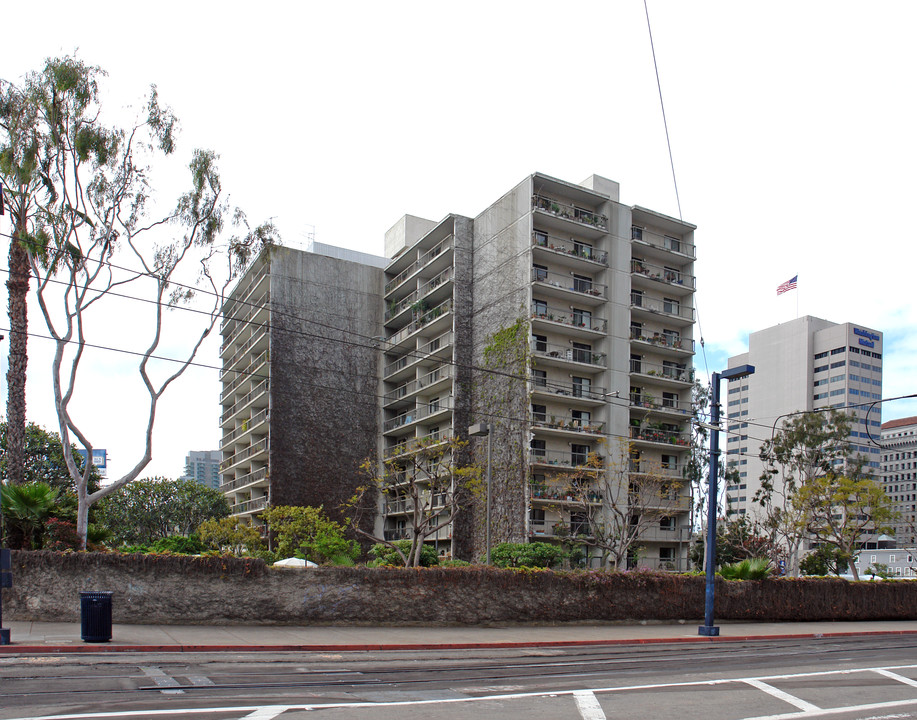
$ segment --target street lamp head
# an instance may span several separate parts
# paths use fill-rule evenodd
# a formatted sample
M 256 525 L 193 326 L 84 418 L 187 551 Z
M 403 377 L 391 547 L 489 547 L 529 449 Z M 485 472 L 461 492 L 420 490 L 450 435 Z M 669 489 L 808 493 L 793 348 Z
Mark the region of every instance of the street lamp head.
M 469 436 L 477 437 L 488 436 L 490 433 L 490 425 L 487 423 L 476 423 L 468 428 L 468 432 Z
M 719 373 L 721 379 L 734 379 L 754 374 L 755 370 L 754 366 L 746 364 L 731 368 L 730 368 Z

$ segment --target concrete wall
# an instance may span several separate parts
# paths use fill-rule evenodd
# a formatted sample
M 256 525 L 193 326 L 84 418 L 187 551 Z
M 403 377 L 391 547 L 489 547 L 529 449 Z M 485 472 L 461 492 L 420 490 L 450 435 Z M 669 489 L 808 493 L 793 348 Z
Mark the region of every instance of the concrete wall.
M 362 460 L 376 455 L 375 441 L 379 431 L 378 388 L 378 353 L 373 340 L 382 334 L 382 305 L 383 271 L 377 267 L 309 253 L 280 253 L 273 258 L 271 274 L 272 316 L 271 356 L 272 376 L 270 456 L 272 505 L 323 505 L 328 515 L 340 519 L 339 507 L 363 480 L 358 469 Z
M 112 591 L 114 623 L 156 624 L 379 625 L 437 625 L 505 623 L 546 623 L 657 620 L 695 622 L 704 616 L 704 577 L 666 574 L 589 572 L 566 573 L 501 570 L 490 568 L 372 569 L 360 568 L 272 569 L 260 561 L 217 558 L 13 551 L 13 589 L 3 591 L 4 617 L 20 621 L 78 621 L 80 591 Z M 716 620 L 797 621 L 917 619 L 917 582 L 848 582 L 841 580 L 782 580 L 718 582 L 716 590 Z

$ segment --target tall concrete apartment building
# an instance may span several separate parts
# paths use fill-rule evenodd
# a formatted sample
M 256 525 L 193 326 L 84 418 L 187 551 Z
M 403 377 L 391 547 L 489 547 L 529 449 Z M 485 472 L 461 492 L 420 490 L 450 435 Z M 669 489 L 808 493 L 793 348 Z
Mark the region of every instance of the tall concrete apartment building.
M 895 526 L 895 537 L 898 547 L 917 548 L 917 479 L 917 417 L 908 417 L 883 423 L 881 427 L 881 452 L 882 482 L 887 495 L 892 501 L 899 516 Z
M 220 466 L 222 458 L 222 452 L 218 451 L 190 451 L 185 460 L 185 467 L 183 479 L 194 480 L 209 488 L 219 489 L 222 482 L 220 475 Z
M 728 381 L 726 462 L 738 471 L 738 481 L 726 486 L 727 515 L 753 515 L 759 507 L 752 502 L 764 468 L 759 456 L 761 442 L 792 413 L 831 407 L 853 414 L 855 418 L 849 439 L 854 453 L 863 456 L 878 477 L 881 451 L 877 445 L 881 423 L 881 405 L 870 406 L 872 402 L 881 399 L 882 373 L 882 333 L 853 323 L 835 323 L 810 316 L 803 317 L 749 334 L 748 352 L 729 358 L 728 368 L 749 364 L 755 367 L 754 375 Z
M 622 447 L 627 464 L 622 481 L 652 472 L 671 478 L 676 497 L 665 499 L 668 514 L 642 534 L 640 565 L 685 569 L 690 535 L 690 490 L 680 482 L 690 448 L 694 302 L 694 226 L 650 210 L 620 204 L 618 183 L 594 175 L 578 185 L 537 173 L 525 179 L 475 218 L 451 215 L 438 222 L 405 215 L 384 237 L 388 260 L 381 279 L 363 282 L 354 311 L 366 312 L 361 338 L 380 337 L 374 388 L 369 377 L 372 362 L 360 345 L 359 384 L 342 369 L 313 356 L 311 368 L 288 368 L 287 383 L 299 372 L 310 386 L 312 370 L 328 376 L 321 385 L 349 386 L 349 403 L 359 406 L 364 422 L 351 433 L 333 435 L 329 453 L 363 459 L 374 449 L 379 460 L 407 453 L 418 439 L 467 438 L 468 426 L 479 421 L 493 426 L 493 542 L 556 540 L 562 527 L 587 532 L 586 522 L 564 493 L 563 478 L 586 468 L 591 456 L 611 457 Z M 252 436 L 239 418 L 258 415 L 234 410 L 267 375 L 262 366 L 253 380 L 230 377 L 241 365 L 255 373 L 252 362 L 269 345 L 248 345 L 243 324 L 223 329 L 224 337 L 243 334 L 223 355 L 241 364 L 224 368 L 224 455 L 225 490 L 235 494 L 237 512 L 256 514 L 266 502 L 277 503 L 275 461 L 291 448 L 276 449 L 273 428 L 280 424 L 307 440 L 336 408 L 326 400 L 310 419 L 283 415 L 271 397 L 260 401 L 271 419 L 270 449 L 259 449 L 257 464 L 249 463 L 249 450 L 265 436 Z M 483 542 L 482 508 L 476 507 L 432 539 L 445 552 L 464 559 L 480 555 Z M 309 271 L 310 279 L 298 279 L 303 296 L 292 313 L 298 318 L 321 318 L 332 305 L 313 284 L 324 274 Z M 395 539 L 406 531 L 406 508 L 396 502 L 380 506 L 375 530 Z M 274 268 L 261 264 L 243 278 L 246 298 L 262 298 Z M 279 382 L 273 366 L 284 361 L 272 346 L 269 360 L 272 388 Z M 486 440 L 476 439 L 469 447 L 483 465 Z M 343 336 L 324 335 L 315 342 L 328 350 Z M 355 293 L 353 278 L 340 278 L 340 293 Z M 297 273 L 320 258 L 301 253 Z M 259 490 L 251 499 L 239 492 L 243 488 Z M 336 477 L 345 475 L 345 463 L 338 462 Z M 259 485 L 245 479 L 251 473 L 259 474 Z M 309 389 L 316 402 L 322 389 Z M 513 337 L 513 348 L 500 345 Z M 375 298 L 369 288 L 379 282 Z

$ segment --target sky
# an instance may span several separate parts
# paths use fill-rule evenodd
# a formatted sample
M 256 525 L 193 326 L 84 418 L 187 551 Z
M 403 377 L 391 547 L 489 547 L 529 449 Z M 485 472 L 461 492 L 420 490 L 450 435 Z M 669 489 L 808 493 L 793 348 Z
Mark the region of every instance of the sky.
M 452 212 L 473 217 L 533 171 L 576 182 L 598 173 L 621 183 L 621 202 L 650 208 L 695 224 L 698 328 L 705 345 L 694 361 L 702 374 L 725 367 L 728 356 L 746 351 L 748 333 L 805 315 L 859 324 L 884 332 L 884 399 L 917 392 L 917 306 L 913 289 L 914 227 L 910 210 L 917 193 L 913 71 L 917 64 L 917 3 L 646 0 L 667 122 L 663 120 L 644 3 L 639 0 L 544 2 L 303 2 L 299 3 L 159 2 L 154 5 L 91 1 L 15 3 L 3 10 L 4 39 L 0 46 L 0 77 L 16 82 L 50 56 L 72 53 L 107 70 L 104 111 L 125 114 L 152 83 L 182 121 L 177 156 L 184 163 L 198 146 L 219 152 L 224 185 L 254 223 L 272 217 L 286 245 L 299 247 L 310 239 L 382 256 L 384 232 L 406 213 L 437 220 Z M 126 472 L 142 455 L 143 399 L 127 355 L 97 350 L 84 369 L 76 416 L 96 447 L 108 449 L 110 476 Z M 204 345 L 198 362 L 165 396 L 157 414 L 152 461 L 141 475 L 180 476 L 187 451 L 219 448 L 219 338 Z M 28 418 L 56 430 L 50 390 L 51 344 L 32 338 L 27 390 Z M 93 329 L 99 344 L 133 350 L 142 348 L 142 311 L 118 300 Z M 883 421 L 917 414 L 917 402 L 885 402 Z M 183 315 L 166 348 L 177 353 L 194 329 Z M 156 188 L 163 203 L 173 196 L 178 171 L 168 167 Z M 796 274 L 799 290 L 776 296 L 776 287 Z M 42 320 L 33 306 L 32 332 L 43 333 Z

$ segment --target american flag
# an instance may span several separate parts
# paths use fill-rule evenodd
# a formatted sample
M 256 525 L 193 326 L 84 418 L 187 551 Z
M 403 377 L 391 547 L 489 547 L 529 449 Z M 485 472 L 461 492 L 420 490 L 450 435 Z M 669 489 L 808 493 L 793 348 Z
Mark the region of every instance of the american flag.
M 797 283 L 798 275 L 795 275 L 789 280 L 779 285 L 777 289 L 777 295 L 780 295 L 784 293 L 797 288 Z

